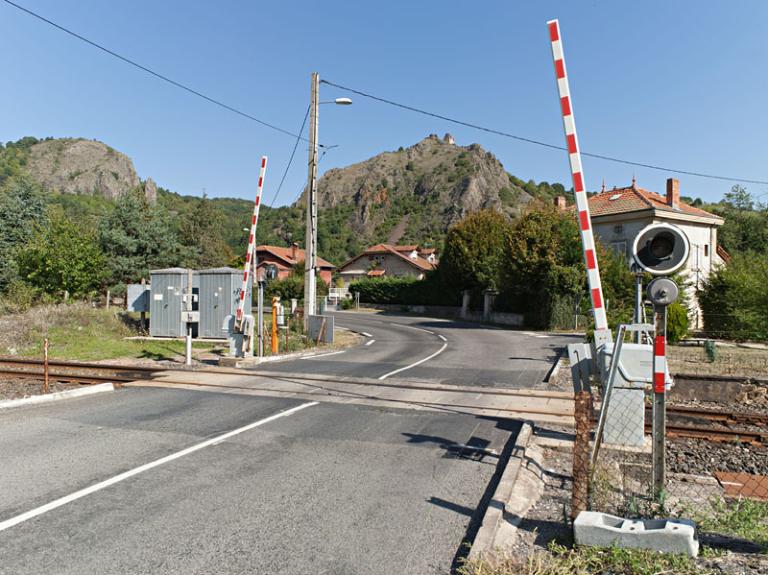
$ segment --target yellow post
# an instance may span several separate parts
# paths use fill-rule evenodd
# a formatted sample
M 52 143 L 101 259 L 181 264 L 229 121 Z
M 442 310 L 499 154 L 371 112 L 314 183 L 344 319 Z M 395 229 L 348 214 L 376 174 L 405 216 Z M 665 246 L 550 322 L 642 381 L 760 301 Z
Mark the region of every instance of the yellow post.
M 272 354 L 278 354 L 278 341 L 277 318 L 279 297 L 273 295 L 272 302 L 272 321 L 271 342 L 271 346 Z

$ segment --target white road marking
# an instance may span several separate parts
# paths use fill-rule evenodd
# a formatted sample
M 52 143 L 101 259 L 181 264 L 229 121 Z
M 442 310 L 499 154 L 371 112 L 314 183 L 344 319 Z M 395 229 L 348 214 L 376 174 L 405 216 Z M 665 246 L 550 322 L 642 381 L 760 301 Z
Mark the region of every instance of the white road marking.
M 177 452 L 127 471 L 101 482 L 92 485 L 88 487 L 6 520 L 0 523 L 0 531 L 3 531 L 21 523 L 120 482 L 139 474 L 159 466 L 221 442 L 240 434 L 280 418 L 286 417 L 304 409 L 318 404 L 318 402 L 308 402 L 278 413 L 263 419 L 220 435 Z
M 546 338 L 551 337 L 547 335 L 534 333 L 535 332 L 521 331 L 522 334 L 538 338 Z
M 362 335 L 366 337 L 372 337 L 372 335 L 366 332 L 360 332 L 361 334 Z
M 365 346 L 369 346 L 373 344 L 376 340 L 375 340 L 372 339 L 368 341 L 365 345 Z
M 400 368 L 388 373 L 383 375 L 378 378 L 379 380 L 383 380 L 391 376 L 406 370 L 410 369 L 419 365 L 435 357 L 444 351 L 447 347 L 447 343 L 444 343 L 440 349 L 436 352 L 414 363 L 404 367 Z
M 431 335 L 435 335 L 435 333 L 429 330 L 409 325 L 405 324 L 402 324 L 394 322 L 390 322 L 390 325 L 394 325 L 407 328 L 410 329 L 416 330 L 427 333 Z
M 336 355 L 338 354 L 345 353 L 345 350 L 340 350 L 342 351 L 338 351 L 321 354 L 316 355 L 312 356 L 301 357 L 300 359 L 308 360 L 312 360 L 318 358 L 319 358 Z
M 441 339 L 441 340 L 445 342 L 446 341 L 448 340 L 442 335 L 438 334 L 437 333 L 437 337 Z

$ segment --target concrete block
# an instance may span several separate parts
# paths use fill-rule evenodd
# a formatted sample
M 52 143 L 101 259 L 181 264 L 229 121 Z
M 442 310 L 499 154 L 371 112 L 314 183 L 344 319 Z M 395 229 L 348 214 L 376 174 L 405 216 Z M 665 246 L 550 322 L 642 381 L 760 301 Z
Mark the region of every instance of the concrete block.
M 574 522 L 574 532 L 575 542 L 579 545 L 602 547 L 616 546 L 626 548 L 652 549 L 660 552 L 685 554 L 694 557 L 698 555 L 699 545 L 695 523 L 685 519 L 669 519 L 633 520 L 602 513 L 586 511 L 580 513 Z

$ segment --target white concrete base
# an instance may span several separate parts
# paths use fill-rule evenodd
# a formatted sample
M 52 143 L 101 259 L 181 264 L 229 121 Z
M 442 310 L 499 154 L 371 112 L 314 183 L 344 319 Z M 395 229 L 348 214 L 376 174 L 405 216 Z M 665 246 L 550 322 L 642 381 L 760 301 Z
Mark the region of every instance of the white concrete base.
M 699 547 L 695 523 L 689 520 L 675 519 L 632 520 L 596 512 L 585 511 L 580 513 L 574 522 L 574 530 L 575 542 L 579 545 L 602 547 L 616 546 L 626 548 L 652 549 L 660 552 L 684 554 L 693 557 L 697 556 Z
M 113 391 L 115 386 L 111 383 L 104 383 L 55 393 L 36 395 L 19 399 L 4 400 L 0 401 L 0 409 L 4 409 L 48 403 L 60 400 L 81 397 L 98 393 Z

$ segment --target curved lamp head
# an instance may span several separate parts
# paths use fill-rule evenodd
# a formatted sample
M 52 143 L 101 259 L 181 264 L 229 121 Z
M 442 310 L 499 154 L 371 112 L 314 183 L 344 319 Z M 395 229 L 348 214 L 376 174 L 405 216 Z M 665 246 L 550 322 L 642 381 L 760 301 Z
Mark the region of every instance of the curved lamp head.
M 336 98 L 334 101 L 335 104 L 340 105 L 350 105 L 354 102 L 349 98 L 345 97 L 340 97 L 342 98 Z

